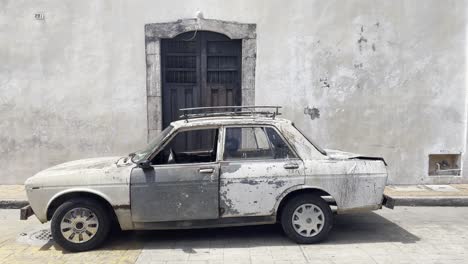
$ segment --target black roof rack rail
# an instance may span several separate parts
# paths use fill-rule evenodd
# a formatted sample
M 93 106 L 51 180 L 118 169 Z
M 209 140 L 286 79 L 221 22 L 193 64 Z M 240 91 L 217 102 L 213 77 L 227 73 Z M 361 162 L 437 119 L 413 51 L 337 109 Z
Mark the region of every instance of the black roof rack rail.
M 280 106 L 216 106 L 212 107 L 206 107 L 184 108 L 178 110 L 182 112 L 181 119 L 188 121 L 188 119 L 208 117 L 225 116 L 253 116 L 258 115 L 275 118 L 277 115 L 281 115 L 278 109 L 283 108 Z

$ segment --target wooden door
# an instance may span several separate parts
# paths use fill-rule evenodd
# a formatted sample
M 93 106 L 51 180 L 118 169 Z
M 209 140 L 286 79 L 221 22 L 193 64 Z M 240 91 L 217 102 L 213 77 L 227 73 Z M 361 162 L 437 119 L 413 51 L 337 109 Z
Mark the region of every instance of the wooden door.
M 179 119 L 179 108 L 195 107 L 241 105 L 241 40 L 232 40 L 221 34 L 203 31 L 192 31 L 180 35 L 172 39 L 163 39 L 161 43 L 162 77 L 163 127 L 168 126 L 173 121 Z

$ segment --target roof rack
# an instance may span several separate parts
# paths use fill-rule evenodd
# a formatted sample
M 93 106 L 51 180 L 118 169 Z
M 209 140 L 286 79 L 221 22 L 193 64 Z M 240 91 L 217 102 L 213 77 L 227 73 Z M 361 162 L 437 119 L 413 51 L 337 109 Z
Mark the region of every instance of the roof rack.
M 270 117 L 274 119 L 277 115 L 281 115 L 278 109 L 283 108 L 280 106 L 216 106 L 212 107 L 207 107 L 185 108 L 179 109 L 183 114 L 179 117 L 188 121 L 188 119 L 207 117 L 226 116 L 253 116 L 258 115 L 263 116 Z

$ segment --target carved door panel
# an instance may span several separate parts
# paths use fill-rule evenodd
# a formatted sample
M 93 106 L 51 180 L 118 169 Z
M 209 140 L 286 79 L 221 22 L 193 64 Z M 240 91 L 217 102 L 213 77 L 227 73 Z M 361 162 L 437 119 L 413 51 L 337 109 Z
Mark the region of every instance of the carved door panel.
M 161 40 L 162 75 L 163 127 L 168 126 L 173 121 L 178 119 L 180 114 L 178 110 L 181 108 L 194 107 L 237 105 L 241 105 L 241 40 L 232 40 L 221 34 L 210 32 L 197 32 L 193 31 L 182 34 L 172 39 L 165 39 Z

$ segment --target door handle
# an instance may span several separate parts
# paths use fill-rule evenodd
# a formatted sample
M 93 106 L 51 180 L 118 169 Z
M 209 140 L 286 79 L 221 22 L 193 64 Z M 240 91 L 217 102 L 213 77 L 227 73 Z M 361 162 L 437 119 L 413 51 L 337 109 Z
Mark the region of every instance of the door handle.
M 205 168 L 203 169 L 199 169 L 199 173 L 213 173 L 214 171 L 214 169 L 212 168 Z
M 284 168 L 287 169 L 298 169 L 299 167 L 299 165 L 295 163 L 288 163 L 284 165 Z

